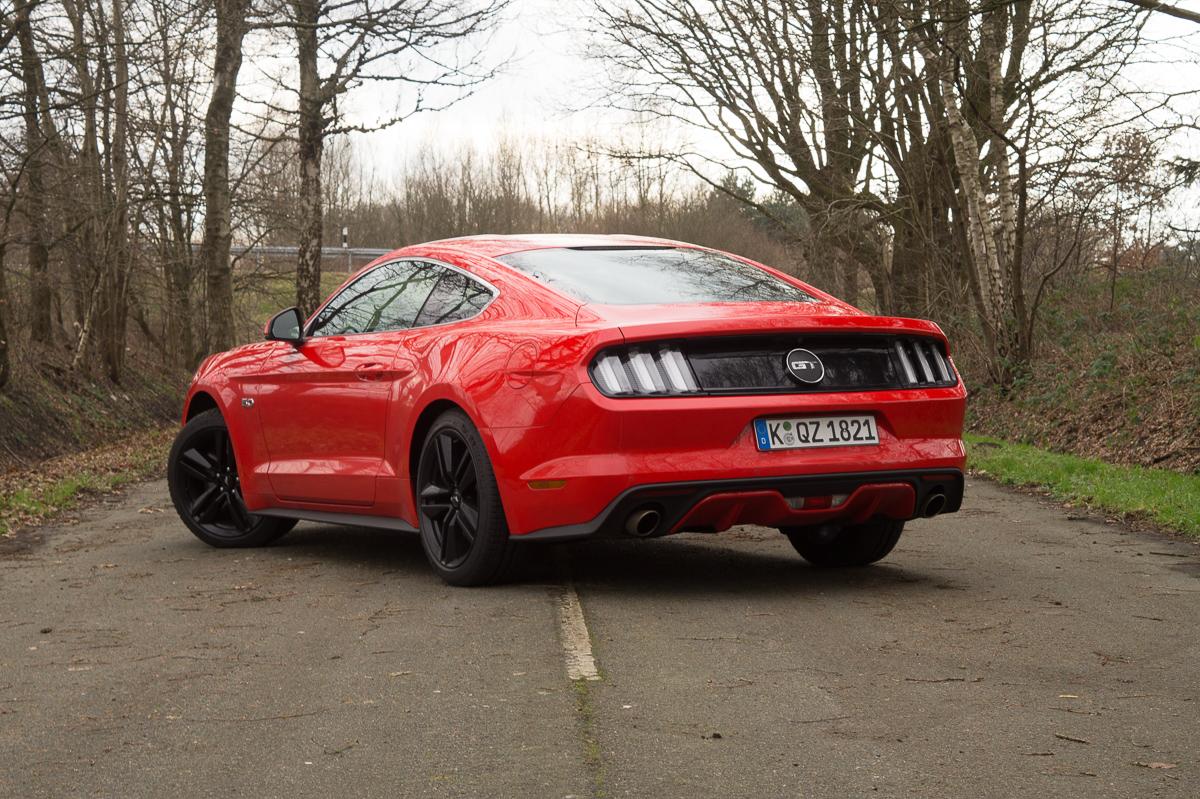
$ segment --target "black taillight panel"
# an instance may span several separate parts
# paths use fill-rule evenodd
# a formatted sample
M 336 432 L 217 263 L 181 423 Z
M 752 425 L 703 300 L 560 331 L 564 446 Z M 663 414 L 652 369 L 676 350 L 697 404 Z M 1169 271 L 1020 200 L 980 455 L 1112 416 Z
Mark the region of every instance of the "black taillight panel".
M 957 378 L 940 340 L 924 337 L 861 334 L 857 335 L 795 335 L 718 337 L 614 347 L 599 354 L 589 368 L 594 384 L 608 396 L 664 396 L 855 391 L 956 386 Z M 820 360 L 821 379 L 810 382 L 795 377 L 788 368 L 788 355 L 800 347 Z

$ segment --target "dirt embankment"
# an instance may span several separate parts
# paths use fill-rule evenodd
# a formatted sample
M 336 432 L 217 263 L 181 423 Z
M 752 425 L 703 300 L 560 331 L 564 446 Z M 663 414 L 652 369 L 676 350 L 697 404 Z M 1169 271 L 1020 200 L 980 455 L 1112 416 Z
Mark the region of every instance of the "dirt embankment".
M 1148 273 L 1128 276 L 1119 281 L 1116 301 L 1110 311 L 1106 286 L 1100 283 L 1078 283 L 1051 299 L 1042 318 L 1036 362 L 1008 392 L 972 386 L 971 365 L 962 365 L 972 391 L 967 423 L 974 432 L 1122 464 L 1136 464 L 1191 473 L 1200 472 L 1200 284 L 1177 275 Z
M 0 395 L 0 481 L 11 472 L 30 469 L 47 459 L 113 445 L 139 433 L 173 423 L 179 417 L 182 395 L 189 376 L 185 373 L 164 368 L 156 357 L 132 355 L 119 386 L 101 378 L 72 372 L 66 358 L 55 352 L 43 351 L 38 353 L 26 352 L 17 373 Z

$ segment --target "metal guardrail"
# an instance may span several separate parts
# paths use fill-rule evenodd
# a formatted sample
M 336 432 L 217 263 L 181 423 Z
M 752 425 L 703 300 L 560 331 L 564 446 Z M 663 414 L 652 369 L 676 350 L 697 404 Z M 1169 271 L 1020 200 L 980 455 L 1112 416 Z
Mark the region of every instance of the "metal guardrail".
M 328 246 L 322 248 L 322 259 L 345 258 L 345 272 L 353 272 L 355 261 L 365 262 L 390 253 L 391 249 Z M 299 252 L 299 248 L 295 246 L 271 245 L 232 245 L 230 254 L 235 258 L 252 257 L 261 267 L 263 258 L 295 258 Z
M 241 246 L 235 245 L 231 247 L 231 252 L 236 255 L 252 254 L 257 255 L 264 255 L 297 256 L 300 248 L 293 246 L 269 245 L 261 245 Z M 354 257 L 368 257 L 373 258 L 385 255 L 393 250 L 389 249 L 366 248 L 358 247 L 348 248 L 336 247 L 322 247 L 322 257 L 346 256 L 348 254 Z

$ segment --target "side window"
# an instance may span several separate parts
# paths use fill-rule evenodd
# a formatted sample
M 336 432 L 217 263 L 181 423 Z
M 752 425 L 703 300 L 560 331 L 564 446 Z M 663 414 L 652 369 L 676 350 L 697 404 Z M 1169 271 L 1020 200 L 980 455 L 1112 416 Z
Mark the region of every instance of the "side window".
M 403 261 L 382 265 L 365 274 L 338 294 L 317 317 L 309 331 L 311 336 L 329 336 L 403 329 L 413 326 L 414 320 L 440 277 L 441 269 L 428 263 Z
M 445 269 L 415 323 L 418 326 L 439 324 L 467 319 L 479 313 L 492 299 L 492 292 L 481 284 L 458 271 Z

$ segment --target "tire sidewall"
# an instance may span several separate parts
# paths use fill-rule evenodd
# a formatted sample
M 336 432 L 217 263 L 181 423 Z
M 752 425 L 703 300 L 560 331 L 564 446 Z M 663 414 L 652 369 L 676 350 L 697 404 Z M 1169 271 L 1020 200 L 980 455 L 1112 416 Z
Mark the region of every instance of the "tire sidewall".
M 187 510 L 188 500 L 184 487 L 179 462 L 183 452 L 195 436 L 206 431 L 219 429 L 229 432 L 219 410 L 213 409 L 198 414 L 187 422 L 176 436 L 168 456 L 167 475 L 169 493 L 173 504 L 181 520 L 197 538 L 215 547 L 245 547 L 260 546 L 270 543 L 285 533 L 294 525 L 293 521 L 259 516 L 251 529 L 240 536 L 222 536 L 214 535 L 193 520 Z
M 462 411 L 450 410 L 438 417 L 428 431 L 422 445 L 413 487 L 415 498 L 419 497 L 422 486 L 421 476 L 427 471 L 426 459 L 431 457 L 431 444 L 441 431 L 452 430 L 467 444 L 476 470 L 479 502 L 479 524 L 471 551 L 463 562 L 452 568 L 445 567 L 438 559 L 436 538 L 418 505 L 417 514 L 422 547 L 430 564 L 445 581 L 455 585 L 469 586 L 490 583 L 499 578 L 507 567 L 511 552 L 507 523 L 500 498 L 498 484 L 485 443 L 471 420 Z

